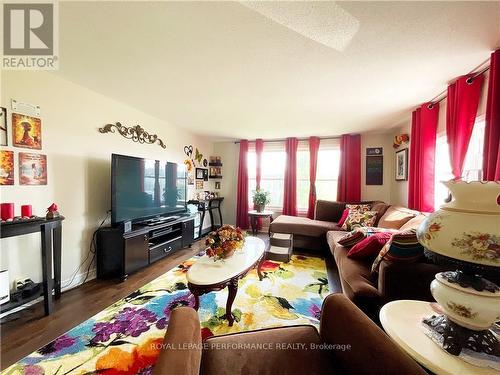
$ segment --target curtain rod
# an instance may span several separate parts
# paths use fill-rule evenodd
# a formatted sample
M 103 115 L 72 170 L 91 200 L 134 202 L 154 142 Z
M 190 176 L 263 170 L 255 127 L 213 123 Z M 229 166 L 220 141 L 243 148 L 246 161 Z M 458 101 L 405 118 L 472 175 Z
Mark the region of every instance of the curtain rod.
M 486 64 L 490 61 L 490 58 L 489 58 L 475 68 L 470 72 L 467 74 L 473 74 L 473 76 L 467 79 L 467 83 L 471 84 L 475 78 L 476 78 L 484 73 L 490 69 L 490 64 L 485 67 L 479 70 L 478 69 L 482 66 Z M 447 97 L 447 88 L 444 90 L 429 101 L 430 103 L 428 107 L 432 108 L 434 104 L 440 103 L 442 101 Z M 473 72 L 476 71 L 475 73 Z
M 282 142 L 286 141 L 286 138 L 279 138 L 275 139 L 264 139 L 263 142 Z M 342 137 L 338 136 L 326 136 L 324 137 L 317 137 L 321 140 L 332 139 L 339 139 Z M 300 141 L 305 141 L 309 140 L 309 137 L 303 137 L 301 138 L 297 138 L 299 142 Z M 233 143 L 238 144 L 240 143 L 240 141 L 236 141 Z M 249 142 L 255 142 L 255 140 L 249 140 Z

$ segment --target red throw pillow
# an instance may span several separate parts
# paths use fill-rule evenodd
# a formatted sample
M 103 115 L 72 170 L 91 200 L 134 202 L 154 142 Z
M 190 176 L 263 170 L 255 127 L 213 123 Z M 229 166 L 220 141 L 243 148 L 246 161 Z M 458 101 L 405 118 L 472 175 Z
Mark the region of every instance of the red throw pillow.
M 349 214 L 349 209 L 347 208 L 343 211 L 342 215 L 337 224 L 337 226 L 341 227 L 343 225 Z
M 385 244 L 389 241 L 393 233 L 389 232 L 379 232 L 367 237 L 353 246 L 350 250 L 347 255 L 350 258 L 357 259 L 361 259 L 372 258 L 376 257 Z

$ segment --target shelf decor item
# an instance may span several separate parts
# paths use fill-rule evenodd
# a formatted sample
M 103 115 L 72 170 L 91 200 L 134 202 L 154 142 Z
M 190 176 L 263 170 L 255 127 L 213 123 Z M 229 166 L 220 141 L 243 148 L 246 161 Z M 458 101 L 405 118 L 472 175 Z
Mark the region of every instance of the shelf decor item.
M 14 203 L 1 203 L 0 208 L 1 206 L 1 220 L 4 221 L 13 220 L 14 216 Z
M 417 230 L 418 241 L 425 247 L 425 254 L 436 263 L 448 266 L 458 270 L 439 273 L 431 284 L 431 293 L 444 311 L 444 315 L 434 315 L 423 320 L 423 326 L 426 334 L 446 351 L 471 363 L 486 367 L 500 362 L 500 348 L 497 336 L 491 329 L 493 325 L 500 317 L 500 289 L 498 285 L 500 278 L 500 206 L 498 202 L 500 195 L 500 182 L 478 182 L 449 181 L 444 183 L 454 198 L 429 216 Z
M 243 247 L 245 239 L 245 232 L 242 230 L 231 225 L 224 225 L 215 231 L 209 233 L 205 242 L 208 247 L 206 250 L 206 255 L 214 259 L 214 261 L 226 259 L 233 255 L 235 251 Z
M 21 208 L 21 217 L 24 218 L 28 218 L 32 217 L 32 205 L 22 205 Z
M 253 192 L 253 202 L 255 206 L 256 211 L 260 213 L 264 211 L 265 210 L 265 206 L 270 203 L 270 192 L 264 190 L 258 189 L 254 191 Z
M 52 203 L 51 206 L 48 207 L 47 210 L 46 218 L 49 219 L 53 219 L 59 217 L 60 215 L 58 211 L 58 206 L 54 203 Z
M 142 144 L 145 143 L 152 144 L 159 143 L 157 144 L 165 150 L 166 146 L 162 140 L 155 134 L 150 134 L 143 128 L 139 125 L 129 127 L 122 125 L 119 121 L 114 124 L 108 124 L 98 129 L 100 133 L 115 133 L 115 128 L 119 134 L 126 138 Z

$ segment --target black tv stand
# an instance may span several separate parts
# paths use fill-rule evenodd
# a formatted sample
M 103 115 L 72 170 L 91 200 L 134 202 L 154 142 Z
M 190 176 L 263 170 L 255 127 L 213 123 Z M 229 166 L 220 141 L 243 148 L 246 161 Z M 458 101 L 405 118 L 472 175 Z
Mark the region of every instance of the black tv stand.
M 172 221 L 177 220 L 182 217 L 180 216 L 167 216 L 165 217 L 158 217 L 144 221 L 137 223 L 140 225 L 153 226 Z
M 194 242 L 194 216 L 188 214 L 175 217 L 170 217 L 164 220 L 147 223 L 132 224 L 132 230 L 124 233 L 121 228 L 108 227 L 99 229 L 97 233 L 97 278 L 119 278 L 124 281 L 129 274 L 149 265 L 156 261 L 165 257 L 182 248 L 189 246 Z

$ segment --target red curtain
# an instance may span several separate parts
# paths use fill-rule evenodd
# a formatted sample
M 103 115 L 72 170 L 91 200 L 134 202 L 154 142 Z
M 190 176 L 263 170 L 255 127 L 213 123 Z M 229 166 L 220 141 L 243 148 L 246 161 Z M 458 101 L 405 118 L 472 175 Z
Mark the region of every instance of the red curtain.
M 446 134 L 449 147 L 450 159 L 453 174 L 456 180 L 461 179 L 462 175 L 464 162 L 470 139 L 473 130 L 484 79 L 483 75 L 478 76 L 472 80 L 472 75 L 468 75 L 460 77 L 453 83 L 448 86 L 447 95 Z
M 309 193 L 308 208 L 307 217 L 314 220 L 316 197 L 316 187 L 315 185 L 316 181 L 317 165 L 318 153 L 320 142 L 320 138 L 316 137 L 310 137 L 309 140 L 310 164 L 310 188 Z
M 249 227 L 248 209 L 248 173 L 247 164 L 248 144 L 248 140 L 241 140 L 240 143 L 239 161 L 238 174 L 237 197 L 237 202 L 236 225 L 241 228 L 245 229 Z
M 262 155 L 264 144 L 262 139 L 256 139 L 255 143 L 256 157 L 256 189 L 260 189 L 261 179 L 261 167 Z
M 283 214 L 286 215 L 297 216 L 296 191 L 296 158 L 298 143 L 298 138 L 287 138 L 285 142 L 286 160 L 285 172 L 284 181 L 284 191 Z
M 341 202 L 359 202 L 361 199 L 361 136 L 358 134 L 350 135 L 341 135 L 340 146 L 340 166 L 338 182 L 337 200 Z
M 257 190 L 261 188 L 261 169 L 262 155 L 264 144 L 262 139 L 256 139 L 255 143 L 256 159 L 256 188 Z M 258 218 L 256 225 L 257 230 L 260 230 L 262 227 L 262 219 Z M 256 209 L 255 205 L 254 205 L 253 209 Z
M 434 104 L 430 103 L 424 103 L 421 107 L 412 112 L 412 116 L 409 175 L 408 188 L 408 208 L 431 213 L 434 209 L 434 181 L 436 137 L 439 111 L 439 103 Z
M 491 54 L 488 92 L 486 113 L 485 120 L 485 135 L 483 161 L 483 179 L 487 181 L 496 181 L 500 180 L 500 50 L 496 50 Z

